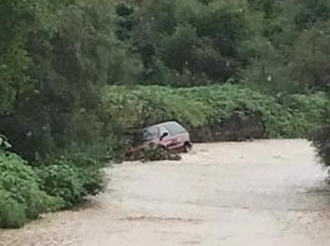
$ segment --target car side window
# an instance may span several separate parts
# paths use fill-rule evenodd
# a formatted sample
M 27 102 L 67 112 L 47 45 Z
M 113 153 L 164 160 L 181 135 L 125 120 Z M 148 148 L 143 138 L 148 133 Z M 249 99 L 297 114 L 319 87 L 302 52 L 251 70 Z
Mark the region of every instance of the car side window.
M 166 127 L 162 126 L 161 125 L 159 129 L 160 133 L 160 136 L 163 136 L 164 133 L 167 133 L 169 137 L 171 134 Z

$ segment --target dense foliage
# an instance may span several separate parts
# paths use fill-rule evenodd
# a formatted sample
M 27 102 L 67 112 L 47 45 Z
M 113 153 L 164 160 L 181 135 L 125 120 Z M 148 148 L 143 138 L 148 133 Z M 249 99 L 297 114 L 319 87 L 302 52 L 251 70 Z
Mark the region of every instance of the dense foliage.
M 23 225 L 28 220 L 37 218 L 39 214 L 55 210 L 61 207 L 61 200 L 50 196 L 40 189 L 40 181 L 31 167 L 27 166 L 26 162 L 22 160 L 19 156 L 0 150 L 0 227 L 18 227 Z
M 237 113 L 241 115 L 243 121 L 249 111 L 260 116 L 257 122 L 247 122 L 247 124 L 258 124 L 265 130 L 263 137 L 278 138 L 302 138 L 307 136 L 311 129 L 315 128 L 317 124 L 320 120 L 328 102 L 326 95 L 322 93 L 307 95 L 292 94 L 278 98 L 268 96 L 241 86 L 227 84 L 221 86 L 217 85 L 213 86 L 176 89 L 158 86 L 140 86 L 133 89 L 119 86 L 111 86 L 104 90 L 104 113 L 105 121 L 110 123 L 106 131 L 113 132 L 115 129 L 124 132 L 130 129 L 138 129 L 144 126 L 170 120 L 177 120 L 188 128 L 191 132 L 193 138 L 198 141 L 231 140 L 230 136 L 223 136 L 226 132 L 223 123 Z M 118 125 L 112 129 L 114 121 Z M 240 127 L 250 127 L 248 125 Z M 205 134 L 200 137 L 200 133 Z M 231 125 L 236 123 L 232 121 Z
M 37 173 L 41 180 L 42 186 L 45 191 L 52 196 L 62 198 L 64 204 L 64 208 L 70 208 L 82 200 L 86 196 L 90 194 L 97 194 L 102 188 L 103 181 L 99 172 L 98 168 L 89 168 L 85 169 L 81 167 L 76 166 L 77 163 L 73 163 L 67 160 L 62 160 L 54 164 L 49 166 L 45 166 L 37 170 Z
M 32 196 L 41 197 L 38 201 L 62 200 L 61 208 L 73 206 L 87 195 L 96 193 L 102 189 L 102 174 L 99 170 L 105 159 L 120 157 L 126 131 L 164 120 L 177 120 L 189 128 L 195 141 L 240 140 L 257 137 L 305 137 L 324 115 L 328 119 L 326 93 L 329 93 L 330 73 L 330 0 L 317 1 L 311 0 L 264 1 L 260 0 L 191 0 L 187 2 L 175 0 L 126 0 L 121 2 L 108 0 L 62 0 L 58 1 L 42 0 L 0 0 L 0 132 L 6 135 L 12 146 L 10 154 L 1 149 L 0 158 L 5 177 L 14 164 L 18 170 L 9 174 L 22 185 L 27 179 L 33 183 L 23 189 L 12 184 L 5 189 L 1 186 L 5 179 L 0 175 L 0 226 L 18 226 L 55 206 L 30 202 Z M 328 160 L 328 120 L 324 121 L 314 139 L 322 157 Z M 6 138 L 0 135 L 0 147 L 10 147 Z M 11 188 L 17 189 L 25 194 L 13 198 Z M 6 206 L 1 205 L 4 200 L 9 201 Z
M 317 152 L 323 165 L 327 167 L 330 166 L 330 117 L 329 104 L 327 108 L 323 113 L 323 118 L 320 122 L 319 126 L 313 133 L 310 137 L 310 138 L 313 142 L 313 143 L 317 150 Z

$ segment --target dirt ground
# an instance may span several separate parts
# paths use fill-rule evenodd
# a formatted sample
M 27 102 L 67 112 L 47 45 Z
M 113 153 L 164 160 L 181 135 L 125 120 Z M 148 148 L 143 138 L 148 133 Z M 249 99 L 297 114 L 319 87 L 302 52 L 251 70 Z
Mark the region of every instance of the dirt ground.
M 314 152 L 306 140 L 273 140 L 247 143 L 225 143 L 196 145 L 193 152 L 184 156 L 181 162 L 129 163 L 117 165 L 107 170 L 111 179 L 108 190 L 103 194 L 91 200 L 85 207 L 75 211 L 70 211 L 49 215 L 38 221 L 34 222 L 19 230 L 7 231 L 0 231 L 0 246 L 7 246 L 166 246 L 186 245 L 227 246 L 330 246 L 330 190 L 324 180 L 324 173 L 317 163 Z

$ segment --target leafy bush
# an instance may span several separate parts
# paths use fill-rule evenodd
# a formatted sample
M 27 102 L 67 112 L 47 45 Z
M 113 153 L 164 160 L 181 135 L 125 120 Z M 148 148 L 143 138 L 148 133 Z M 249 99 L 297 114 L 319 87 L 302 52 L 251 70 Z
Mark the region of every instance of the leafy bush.
M 41 179 L 42 187 L 47 193 L 55 197 L 59 197 L 63 200 L 64 208 L 70 208 L 83 200 L 88 195 L 95 195 L 103 189 L 103 176 L 99 166 L 95 163 L 93 159 L 84 159 L 76 157 L 75 158 L 63 157 L 52 162 L 52 164 L 40 167 L 36 171 L 40 179 Z
M 61 201 L 48 195 L 40 189 L 38 178 L 31 167 L 27 166 L 25 161 L 24 161 L 17 155 L 6 152 L 0 150 L 0 227 L 20 227 L 28 220 L 37 218 L 39 214 L 56 210 L 61 206 Z
M 148 147 L 138 152 L 133 154 L 129 159 L 130 160 L 138 160 L 143 162 L 154 161 L 168 160 L 177 161 L 181 160 L 181 156 L 177 154 L 171 152 L 161 147 L 154 144 L 150 144 Z
M 127 129 L 142 127 L 149 124 L 153 124 L 160 121 L 174 119 L 186 125 L 198 126 L 206 124 L 207 120 L 206 113 L 210 109 L 207 105 L 179 94 L 169 87 L 155 86 L 139 86 L 128 89 L 127 87 L 117 86 L 109 86 L 104 91 L 103 97 L 104 119 L 113 125 L 122 126 Z
M 317 127 L 310 136 L 310 140 L 312 140 L 313 144 L 316 149 L 317 153 L 321 160 L 324 166 L 330 166 L 330 112 L 329 107 L 323 112 L 323 116 L 322 120 L 320 120 L 318 129 Z
M 110 123 L 105 131 L 122 132 L 127 129 L 138 128 L 168 120 L 175 120 L 187 127 L 192 134 L 192 138 L 202 141 L 236 140 L 241 139 L 232 132 L 239 131 L 243 128 L 251 132 L 252 136 L 244 133 L 241 140 L 251 137 L 289 138 L 306 137 L 321 116 L 322 112 L 326 108 L 327 99 L 325 95 L 321 93 L 306 95 L 291 95 L 279 97 L 271 97 L 238 85 L 225 84 L 213 86 L 172 89 L 168 87 L 154 86 L 145 87 L 141 86 L 130 88 L 118 86 L 111 86 L 106 89 L 103 96 L 103 113 L 105 121 Z M 238 128 L 230 127 L 236 124 Z
M 49 194 L 53 196 L 59 197 L 63 200 L 65 209 L 71 207 L 80 200 L 83 192 L 83 185 L 81 180 L 80 180 L 76 170 L 70 166 L 61 164 L 59 165 L 54 164 L 54 165 L 43 167 L 39 170 L 37 172 L 42 182 L 42 186 L 45 191 Z
M 191 98 L 208 104 L 212 109 L 212 113 L 208 120 L 212 126 L 231 116 L 234 111 L 243 111 L 247 109 L 261 113 L 263 122 L 267 132 L 267 136 L 271 138 L 289 138 L 306 137 L 311 127 L 320 119 L 322 112 L 326 108 L 327 99 L 325 95 L 321 93 L 308 95 L 290 95 L 279 98 L 269 96 L 252 90 L 248 88 L 229 84 L 226 84 L 222 86 L 200 87 L 178 90 L 180 94 L 186 93 Z
M 318 92 L 320 93 L 308 94 L 310 95 L 298 94 L 288 95 L 283 97 L 279 100 L 280 104 L 290 112 L 294 117 L 296 125 L 300 123 L 300 131 L 299 137 L 304 137 L 308 136 L 313 133 L 315 129 L 319 127 L 320 122 L 323 120 L 326 110 L 328 107 L 329 100 L 325 93 Z
M 0 189 L 0 228 L 17 228 L 23 226 L 26 221 L 27 221 L 26 212 L 26 208 L 24 204 L 19 203 L 14 199 L 12 198 L 12 194 L 4 189 Z

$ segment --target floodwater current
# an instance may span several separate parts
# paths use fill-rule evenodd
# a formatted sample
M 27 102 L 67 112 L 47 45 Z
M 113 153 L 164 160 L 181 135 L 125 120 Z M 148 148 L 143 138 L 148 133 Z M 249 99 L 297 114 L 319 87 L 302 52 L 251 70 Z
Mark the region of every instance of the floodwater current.
M 330 246 L 330 188 L 324 178 L 324 172 L 317 162 L 314 151 L 309 142 L 302 140 L 271 140 L 246 143 L 221 143 L 196 145 L 191 153 L 184 155 L 182 161 L 164 161 L 144 164 L 135 162 L 116 165 L 106 170 L 110 179 L 106 192 L 92 199 L 82 207 L 73 211 L 67 211 L 48 215 L 18 230 L 0 230 L 0 246 L 167 246 L 186 245 L 229 246 Z

